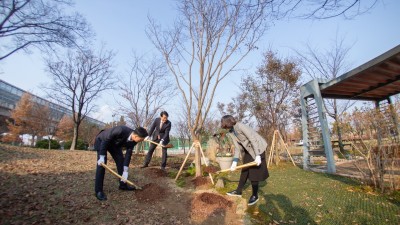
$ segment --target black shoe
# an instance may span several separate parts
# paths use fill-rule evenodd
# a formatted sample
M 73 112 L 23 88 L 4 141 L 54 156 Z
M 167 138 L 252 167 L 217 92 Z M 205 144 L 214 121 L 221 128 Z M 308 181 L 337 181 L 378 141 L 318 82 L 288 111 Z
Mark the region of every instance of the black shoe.
M 128 185 L 120 185 L 119 188 L 121 190 L 128 191 L 132 191 L 137 189 L 134 187 L 132 187 Z
M 242 197 L 240 196 L 242 196 L 242 193 L 237 191 L 238 190 L 235 190 L 225 193 L 230 196 Z
M 98 192 L 95 194 L 98 200 L 103 201 L 107 200 L 107 198 L 105 194 L 103 193 L 105 192 L 100 192 L 102 191 Z
M 144 168 L 148 167 L 148 165 L 144 165 L 139 168 Z
M 260 199 L 256 196 L 252 195 L 249 200 L 248 205 L 253 205 Z

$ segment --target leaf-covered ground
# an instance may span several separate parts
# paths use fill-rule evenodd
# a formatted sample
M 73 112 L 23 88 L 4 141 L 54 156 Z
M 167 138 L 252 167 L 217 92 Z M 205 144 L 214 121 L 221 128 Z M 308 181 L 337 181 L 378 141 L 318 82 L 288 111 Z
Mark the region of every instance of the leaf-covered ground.
M 235 212 L 236 208 L 235 203 L 216 193 L 209 192 L 203 193 L 196 193 L 196 187 L 181 188 L 177 187 L 173 180 L 156 167 L 156 160 L 153 168 L 139 169 L 144 157 L 133 156 L 131 164 L 129 179 L 143 187 L 141 191 L 126 192 L 118 190 L 118 180 L 107 172 L 104 184 L 104 190 L 108 197 L 107 201 L 101 202 L 96 199 L 94 193 L 94 183 L 96 159 L 96 152 L 82 151 L 67 151 L 35 149 L 0 145 L 0 224 L 241 224 L 239 216 Z M 173 165 L 180 165 L 179 160 L 171 158 L 169 162 Z M 109 159 L 109 164 L 115 171 L 115 163 Z M 217 199 L 220 201 L 209 201 Z

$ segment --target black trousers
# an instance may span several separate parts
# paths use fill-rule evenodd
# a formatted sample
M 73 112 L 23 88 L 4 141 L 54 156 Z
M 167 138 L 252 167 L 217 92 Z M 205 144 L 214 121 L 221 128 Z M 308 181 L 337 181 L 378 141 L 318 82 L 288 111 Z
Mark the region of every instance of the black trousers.
M 116 164 L 118 175 L 122 175 L 123 171 L 123 167 L 124 157 L 122 150 L 122 148 L 118 146 L 113 146 L 106 150 L 110 153 Z M 95 188 L 95 193 L 99 192 L 103 192 L 103 188 L 105 173 L 105 168 L 101 166 L 97 165 L 97 160 L 96 162 L 96 167 Z M 100 157 L 99 152 L 101 144 L 101 140 L 100 138 L 96 138 L 95 142 L 94 147 L 97 152 L 97 159 L 98 161 Z M 126 185 L 126 183 L 119 181 L 120 185 Z M 105 164 L 107 164 L 107 154 L 105 157 Z
M 150 144 L 148 152 L 145 158 L 144 165 L 148 165 L 150 162 L 153 155 L 155 148 L 156 150 L 157 145 L 153 144 Z M 162 148 L 162 160 L 161 167 L 164 168 L 166 167 L 167 161 L 167 148 Z M 153 140 L 158 143 L 160 142 L 160 139 L 156 139 L 158 140 Z M 164 144 L 166 144 L 165 142 Z
M 259 166 L 255 166 L 242 169 L 237 190 L 239 192 L 241 192 L 248 178 L 251 181 L 252 185 L 256 185 L 258 188 L 258 182 L 266 180 L 269 176 L 269 173 L 266 164 L 265 156 L 265 152 L 264 152 L 260 155 L 261 157 L 261 163 Z M 250 154 L 245 150 L 244 153 L 243 164 L 248 163 L 254 161 L 254 160 Z M 257 192 L 252 194 L 257 195 Z

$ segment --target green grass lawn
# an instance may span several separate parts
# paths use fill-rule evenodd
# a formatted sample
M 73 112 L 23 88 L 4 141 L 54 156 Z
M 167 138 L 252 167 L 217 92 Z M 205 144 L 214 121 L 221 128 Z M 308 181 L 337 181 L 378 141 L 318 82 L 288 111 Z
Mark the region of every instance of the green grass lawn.
M 400 203 L 386 196 L 380 195 L 376 193 L 367 192 L 368 188 L 364 188 L 359 182 L 346 178 L 337 176 L 307 171 L 301 169 L 290 164 L 282 164 L 278 167 L 269 168 L 270 176 L 266 182 L 261 184 L 260 193 L 259 191 L 260 200 L 255 206 L 247 208 L 247 221 L 252 224 L 321 224 L 400 224 Z M 239 172 L 225 175 L 226 187 L 219 192 L 235 189 L 238 183 L 239 177 Z M 247 199 L 251 196 L 251 187 L 248 182 L 245 190 L 242 196 Z

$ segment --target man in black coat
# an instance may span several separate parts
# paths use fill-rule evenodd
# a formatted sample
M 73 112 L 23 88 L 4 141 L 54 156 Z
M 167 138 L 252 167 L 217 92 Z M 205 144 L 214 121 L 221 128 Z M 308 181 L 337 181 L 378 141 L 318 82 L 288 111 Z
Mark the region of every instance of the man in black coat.
M 171 129 L 171 123 L 168 119 L 169 114 L 165 111 L 162 111 L 159 118 L 156 118 L 148 131 L 149 135 L 151 136 L 152 141 L 156 142 L 162 145 L 167 145 L 170 141 L 169 137 L 169 133 Z M 154 151 L 157 146 L 154 144 L 150 144 L 148 154 L 147 152 L 143 166 L 140 168 L 143 168 L 148 167 Z M 165 170 L 166 165 L 167 161 L 167 148 L 162 148 L 162 159 L 161 170 Z M 150 138 L 150 137 L 145 137 L 147 138 L 145 139 Z
M 96 197 L 100 200 L 106 200 L 107 198 L 103 191 L 103 185 L 105 173 L 105 168 L 101 167 L 101 163 L 107 164 L 107 151 L 111 154 L 116 164 L 118 174 L 122 176 L 126 181 L 128 178 L 128 174 L 129 166 L 133 149 L 136 144 L 144 140 L 144 138 L 148 136 L 146 129 L 139 127 L 134 130 L 126 126 L 117 126 L 112 128 L 100 131 L 100 132 L 96 137 L 94 147 L 97 152 L 97 165 L 96 172 L 95 191 Z M 136 188 L 128 186 L 125 182 L 121 180 L 119 186 L 119 190 L 133 190 Z M 122 147 L 126 147 L 126 151 L 125 158 L 122 151 Z

